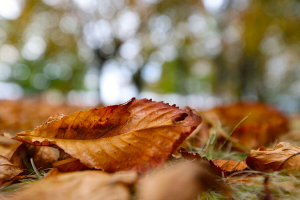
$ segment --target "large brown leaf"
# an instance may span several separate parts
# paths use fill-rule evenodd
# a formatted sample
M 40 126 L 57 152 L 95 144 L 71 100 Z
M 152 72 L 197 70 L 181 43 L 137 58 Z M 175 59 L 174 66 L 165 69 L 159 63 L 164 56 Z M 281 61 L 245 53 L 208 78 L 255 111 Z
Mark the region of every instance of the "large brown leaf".
M 109 174 L 105 172 L 98 171 L 94 171 L 74 172 L 52 175 L 36 182 L 32 184 L 29 188 L 25 189 L 11 199 L 16 200 L 41 200 L 39 199 L 48 200 L 63 200 L 68 199 L 73 200 L 77 199 L 86 200 L 96 200 L 100 199 L 111 200 L 130 200 L 130 193 L 129 186 L 134 184 L 138 177 L 136 172 L 129 171 L 121 174 L 118 173 L 114 174 Z
M 248 166 L 249 166 L 254 169 L 265 172 L 276 171 L 286 170 L 288 172 L 299 172 L 300 170 L 300 148 L 289 143 L 284 142 L 280 142 L 273 148 L 275 149 L 269 149 L 262 147 L 257 150 L 251 150 L 246 160 Z
M 51 118 L 44 124 L 36 128 L 32 132 L 25 131 L 18 134 L 12 138 L 20 141 L 36 145 L 46 145 L 60 148 L 73 157 L 78 159 L 87 167 L 100 169 L 111 172 L 121 170 L 127 170 L 132 169 L 141 172 L 145 172 L 162 165 L 171 155 L 191 132 L 200 124 L 201 120 L 200 116 L 193 110 L 188 111 L 179 109 L 175 105 L 171 106 L 162 102 L 157 102 L 146 99 L 137 100 L 134 98 L 126 104 L 111 106 L 99 109 L 93 109 L 77 112 L 68 116 L 58 115 Z
M 11 180 L 19 174 L 23 172 L 21 169 L 13 165 L 6 157 L 0 156 L 0 189 L 5 182 Z

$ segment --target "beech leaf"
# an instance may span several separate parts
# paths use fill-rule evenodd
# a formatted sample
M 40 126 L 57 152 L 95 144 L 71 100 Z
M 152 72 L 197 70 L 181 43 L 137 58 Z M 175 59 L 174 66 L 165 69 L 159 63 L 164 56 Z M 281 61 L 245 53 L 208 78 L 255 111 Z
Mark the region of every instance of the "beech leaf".
M 260 147 L 278 139 L 279 136 L 288 132 L 288 119 L 275 108 L 263 103 L 250 103 L 240 102 L 232 105 L 218 107 L 211 110 L 199 113 L 203 116 L 203 122 L 199 129 L 193 133 L 196 140 L 196 145 L 200 146 L 203 145 L 208 136 L 211 129 L 215 132 L 218 132 L 218 139 L 221 143 L 229 137 L 229 133 L 233 132 L 229 139 L 235 149 L 245 152 L 251 149 Z M 246 119 L 241 122 L 247 115 Z
M 146 99 L 137 100 L 135 98 L 124 104 L 105 107 L 100 109 L 92 109 L 84 111 L 80 111 L 67 116 L 59 115 L 52 117 L 44 124 L 35 128 L 33 131 L 24 131 L 16 135 L 13 139 L 36 145 L 46 145 L 60 148 L 73 157 L 79 159 L 81 163 L 90 168 L 101 169 L 110 172 L 122 170 L 135 170 L 141 172 L 146 172 L 154 168 L 161 167 L 164 163 L 186 138 L 201 122 L 200 116 L 193 110 L 186 111 L 162 102 L 157 102 Z
M 15 166 L 5 157 L 0 155 L 0 188 L 2 187 L 5 182 L 11 180 L 24 171 Z
M 214 160 L 210 160 L 210 162 L 214 169 L 214 173 L 215 172 L 219 175 L 223 176 L 224 175 L 226 177 L 231 174 L 231 173 L 245 170 L 247 167 L 246 161 L 238 161 L 230 160 L 216 159 L 212 159 Z
M 251 150 L 246 160 L 247 164 L 252 168 L 256 170 L 267 172 L 274 171 L 279 171 L 284 170 L 288 172 L 289 173 L 295 172 L 299 172 L 300 170 L 300 148 L 289 143 L 284 142 L 280 142 L 275 145 L 274 149 L 272 149 L 261 147 L 260 149 L 256 150 Z

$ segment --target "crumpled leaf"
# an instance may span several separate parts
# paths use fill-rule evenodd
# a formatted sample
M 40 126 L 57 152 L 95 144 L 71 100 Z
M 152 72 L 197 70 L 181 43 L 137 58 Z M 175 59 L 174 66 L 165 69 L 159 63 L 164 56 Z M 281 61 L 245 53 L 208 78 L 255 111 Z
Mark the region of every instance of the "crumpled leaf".
M 43 170 L 48 169 L 53 167 L 53 165 L 52 165 L 57 159 L 55 152 L 48 147 L 40 146 L 36 146 L 24 143 L 19 145 L 19 147 L 13 150 L 6 155 L 6 156 L 14 166 L 18 167 L 22 169 L 31 169 L 31 164 L 30 159 L 32 158 L 33 162 L 35 166 L 38 170 Z
M 252 168 L 253 169 L 265 172 L 286 170 L 289 173 L 299 172 L 300 168 L 300 148 L 289 143 L 283 142 L 278 142 L 274 148 L 275 149 L 269 149 L 262 147 L 257 150 L 251 150 L 246 160 L 248 166 Z
M 234 131 L 229 140 L 235 149 L 243 151 L 250 149 L 257 148 L 277 139 L 281 135 L 288 132 L 288 119 L 273 107 L 262 103 L 245 103 L 241 102 L 239 103 L 215 108 L 211 110 L 199 113 L 203 116 L 204 121 L 201 127 L 193 138 L 200 136 L 200 141 L 196 141 L 196 145 L 200 146 L 204 144 L 205 140 L 202 139 L 208 138 L 209 132 L 212 130 L 219 133 L 219 141 L 222 143 L 229 135 L 236 125 L 239 125 Z M 247 116 L 248 116 L 241 124 L 238 123 Z
M 137 193 L 137 199 L 140 200 L 189 200 L 195 198 L 199 192 L 204 192 L 213 189 L 220 189 L 224 192 L 229 190 L 223 185 L 217 182 L 216 178 L 201 167 L 191 162 L 186 163 L 181 163 L 171 167 L 166 170 L 160 171 L 150 176 L 139 185 Z
M 36 145 L 46 145 L 60 148 L 73 157 L 79 159 L 81 163 L 90 168 L 101 169 L 110 172 L 122 170 L 136 170 L 140 172 L 145 172 L 163 165 L 166 160 L 179 146 L 190 133 L 200 124 L 201 120 L 200 116 L 193 110 L 188 111 L 179 109 L 175 105 L 171 106 L 162 102 L 157 102 L 146 99 L 137 100 L 134 98 L 125 104 L 111 106 L 99 109 L 93 109 L 77 112 L 67 116 L 57 115 L 51 118 L 44 124 L 36 128 L 32 132 L 24 131 L 16 135 L 13 139 Z
M 5 157 L 0 155 L 0 188 L 2 187 L 4 183 L 10 180 L 11 180 L 21 173 L 23 172 L 23 170 L 15 166 Z
M 37 181 L 31 184 L 30 188 L 25 189 L 15 196 L 12 200 L 41 200 L 39 199 L 48 200 L 53 200 L 51 199 L 60 200 L 70 199 L 93 200 L 103 199 L 108 200 L 130 200 L 130 193 L 129 186 L 134 184 L 137 180 L 138 176 L 136 172 L 130 171 L 122 173 L 110 174 L 100 171 L 96 171 L 73 172 L 57 174 L 48 177 L 42 180 Z

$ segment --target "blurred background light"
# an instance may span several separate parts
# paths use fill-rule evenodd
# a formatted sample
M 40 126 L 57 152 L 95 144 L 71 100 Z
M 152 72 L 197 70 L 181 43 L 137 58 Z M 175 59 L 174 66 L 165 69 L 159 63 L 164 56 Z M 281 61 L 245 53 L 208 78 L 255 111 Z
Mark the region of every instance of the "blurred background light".
M 13 69 L 13 76 L 15 79 L 23 81 L 29 78 L 31 74 L 31 70 L 27 65 L 23 64 L 16 64 Z
M 21 1 L 17 0 L 8 0 L 10 1 L 4 0 L 0 0 L 0 15 L 4 18 L 5 18 L 9 20 L 13 20 L 18 18 L 21 14 L 22 10 L 21 9 L 21 4 L 20 6 Z
M 36 60 L 40 58 L 43 54 L 44 53 L 46 48 L 46 44 L 42 37 L 36 36 L 32 36 L 26 43 L 23 48 L 22 51 L 22 55 L 25 59 L 30 60 Z
M 6 44 L 5 44 L 1 46 L 0 53 L 0 59 L 5 62 L 9 64 L 13 64 L 17 62 L 19 59 L 19 53 L 17 49 L 12 45 Z
M 0 0 L 0 99 L 15 99 L 29 95 L 37 95 L 56 105 L 61 105 L 64 101 L 74 105 L 82 105 L 95 106 L 99 104 L 110 105 L 124 102 L 133 97 L 145 97 L 177 104 L 183 106 L 188 105 L 200 108 L 208 108 L 223 102 L 242 100 L 253 100 L 264 101 L 278 106 L 285 112 L 296 112 L 300 110 L 300 91 L 299 87 L 300 73 L 300 3 L 296 0 L 283 1 L 243 0 L 210 0 L 186 1 L 144 0 L 140 1 L 118 0 L 34 0 L 30 1 L 12 0 L 6 1 Z
M 206 9 L 209 11 L 215 12 L 220 11 L 224 3 L 224 0 L 203 0 L 203 3 Z

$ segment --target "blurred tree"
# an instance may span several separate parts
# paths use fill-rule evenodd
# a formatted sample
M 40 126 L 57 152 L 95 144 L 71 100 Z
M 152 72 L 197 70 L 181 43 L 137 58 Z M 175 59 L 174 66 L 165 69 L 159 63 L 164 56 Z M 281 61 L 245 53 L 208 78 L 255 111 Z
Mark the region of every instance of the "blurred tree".
M 216 95 L 233 99 L 254 99 L 267 100 L 280 106 L 288 103 L 286 110 L 300 109 L 300 48 L 299 44 L 300 16 L 300 3 L 295 0 L 277 0 L 273 1 L 253 0 L 195 0 L 181 1 L 171 0 L 167 1 L 151 0 L 132 1 L 108 0 L 45 0 L 41 1 L 33 0 L 23 1 L 11 0 L 16 3 L 14 8 L 10 3 L 11 12 L 5 12 L 0 9 L 0 39 L 0 81 L 14 82 L 21 86 L 26 93 L 45 92 L 55 89 L 56 93 L 68 94 L 69 100 L 79 97 L 80 91 L 89 91 L 93 93 L 85 93 L 84 99 L 95 103 L 100 90 L 102 100 L 107 104 L 123 102 L 142 91 L 151 91 L 162 94 L 175 93 L 184 95 L 195 94 Z M 13 16 L 12 7 L 17 14 Z M 9 4 L 2 4 L 3 8 Z

